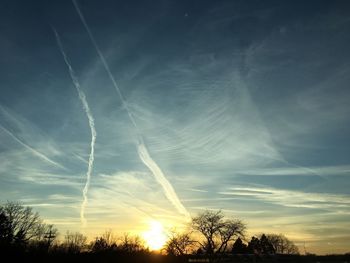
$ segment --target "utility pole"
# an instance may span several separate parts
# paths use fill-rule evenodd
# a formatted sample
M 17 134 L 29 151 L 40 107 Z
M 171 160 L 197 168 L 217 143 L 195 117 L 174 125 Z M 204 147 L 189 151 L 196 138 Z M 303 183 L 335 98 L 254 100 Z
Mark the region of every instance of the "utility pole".
M 48 228 L 49 228 L 45 235 L 44 236 L 44 237 L 47 241 L 46 246 L 47 246 L 47 250 L 48 250 L 52 242 L 56 237 L 56 231 L 57 233 L 56 229 L 53 229 L 53 225 L 49 225 Z

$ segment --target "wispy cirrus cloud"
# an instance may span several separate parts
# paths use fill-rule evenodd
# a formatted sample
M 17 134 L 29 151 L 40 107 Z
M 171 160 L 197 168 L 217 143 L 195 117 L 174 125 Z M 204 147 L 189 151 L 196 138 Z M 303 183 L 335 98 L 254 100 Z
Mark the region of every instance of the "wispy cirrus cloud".
M 251 169 L 247 169 L 236 172 L 244 175 L 271 176 L 312 176 L 317 175 L 324 176 L 328 176 L 333 177 L 331 176 L 337 175 L 350 176 L 350 165 L 340 165 L 336 166 L 307 167 L 281 167 L 269 168 Z
M 108 6 L 95 3 L 81 4 L 81 13 L 70 3 L 53 3 L 41 8 L 65 37 L 65 46 L 94 115 L 99 134 L 95 147 L 94 173 L 87 210 L 92 236 L 110 227 L 118 231 L 141 229 L 142 220 L 152 218 L 175 224 L 184 220 L 173 210 L 163 188 L 140 159 L 135 142 L 141 132 L 147 153 L 162 171 L 189 213 L 193 215 L 205 209 L 222 209 L 227 215 L 240 218 L 247 223 L 252 235 L 263 232 L 284 233 L 303 247 L 303 239 L 313 245 L 308 252 L 333 252 L 327 240 L 346 251 L 341 245 L 350 243 L 345 234 L 349 216 L 349 105 L 349 54 L 345 51 L 349 45 L 349 18 L 340 2 L 315 5 L 291 1 L 281 4 L 253 5 L 235 1 L 203 1 L 198 5 L 163 2 L 147 4 L 147 10 L 127 4 L 121 8 L 111 1 Z M 43 216 L 62 227 L 61 231 L 79 229 L 79 210 L 91 139 L 85 116 L 69 78 L 61 64 L 54 38 L 43 37 L 48 29 L 45 23 L 30 23 L 36 18 L 36 4 L 27 6 L 25 14 L 14 19 L 13 12 L 2 12 L 0 20 L 12 30 L 0 36 L 3 57 L 1 74 L 2 90 L 0 114 L 1 124 L 21 141 L 53 161 L 66 166 L 66 172 L 34 154 L 0 128 L 0 188 L 0 199 L 22 200 L 28 204 L 33 204 Z M 18 35 L 29 45 L 18 45 Z M 114 76 L 117 80 L 120 90 L 116 90 Z
M 58 163 L 54 161 L 42 153 L 35 149 L 30 146 L 21 140 L 11 132 L 0 124 L 0 128 L 14 140 L 26 149 L 30 151 L 29 152 L 43 160 L 59 168 L 65 169 L 65 167 Z
M 161 162 L 188 164 L 195 164 L 208 167 L 217 167 L 219 163 L 224 167 L 228 162 L 233 163 L 241 167 L 274 161 L 282 158 L 274 146 L 270 133 L 266 128 L 250 96 L 249 92 L 237 75 L 225 74 L 208 83 L 194 83 L 198 77 L 195 70 L 190 68 L 183 75 L 184 80 L 189 82 L 187 87 L 180 86 L 185 84 L 174 79 L 174 75 L 178 74 L 177 70 L 169 72 L 163 72 L 156 78 L 148 81 L 154 86 L 162 85 L 161 79 L 167 79 L 176 89 L 167 92 L 167 96 L 174 98 L 170 105 L 184 105 L 180 108 L 171 108 L 161 112 L 157 110 L 159 102 L 155 102 L 151 93 L 148 93 L 148 87 L 143 84 L 144 89 L 135 91 L 129 102 L 139 124 L 140 128 L 145 135 L 150 149 Z M 200 86 L 200 90 L 196 90 L 196 85 Z
M 305 208 L 316 209 L 324 209 L 332 211 L 350 211 L 350 195 L 342 194 L 314 193 L 310 192 L 306 192 L 294 190 L 287 190 L 271 188 L 262 186 L 260 187 L 241 187 L 231 187 L 227 189 L 227 191 L 220 192 L 220 194 L 228 196 L 237 196 L 242 198 L 246 198 L 251 200 L 254 199 L 265 202 L 287 207 Z

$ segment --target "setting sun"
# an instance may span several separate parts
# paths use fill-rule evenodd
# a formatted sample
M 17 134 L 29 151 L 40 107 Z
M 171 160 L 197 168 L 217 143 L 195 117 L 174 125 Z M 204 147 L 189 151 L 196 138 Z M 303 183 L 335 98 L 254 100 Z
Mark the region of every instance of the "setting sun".
M 143 236 L 148 245 L 151 250 L 158 250 L 162 248 L 166 241 L 166 235 L 164 232 L 163 225 L 158 221 L 151 221 L 149 225 L 149 230 L 145 232 L 144 232 Z

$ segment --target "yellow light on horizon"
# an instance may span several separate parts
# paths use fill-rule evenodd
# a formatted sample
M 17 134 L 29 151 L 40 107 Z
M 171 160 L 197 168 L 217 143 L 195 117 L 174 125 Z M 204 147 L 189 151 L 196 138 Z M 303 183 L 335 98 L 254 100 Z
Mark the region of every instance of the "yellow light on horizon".
M 157 250 L 161 249 L 164 245 L 166 241 L 167 238 L 162 224 L 158 221 L 154 220 L 150 221 L 150 226 L 149 230 L 143 233 L 143 237 L 151 250 Z

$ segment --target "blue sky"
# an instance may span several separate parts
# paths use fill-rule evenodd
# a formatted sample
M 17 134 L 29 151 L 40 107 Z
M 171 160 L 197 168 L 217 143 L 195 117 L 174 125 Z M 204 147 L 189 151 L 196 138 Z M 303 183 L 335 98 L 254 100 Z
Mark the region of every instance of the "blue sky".
M 240 218 L 248 224 L 248 235 L 263 233 L 283 233 L 310 252 L 323 253 L 349 252 L 350 186 L 349 136 L 350 128 L 350 51 L 350 5 L 344 1 L 223 1 L 76 1 L 111 74 L 109 75 L 72 1 L 0 1 L 0 77 L 1 81 L 0 112 L 0 201 L 17 200 L 34 207 L 49 222 L 54 223 L 63 234 L 66 230 L 77 230 L 92 236 L 111 228 L 118 232 L 131 231 L 137 233 L 146 229 L 148 220 L 157 219 L 167 228 L 186 224 L 186 212 L 192 216 L 205 209 L 222 209 L 227 215 Z M 84 217 L 88 225 L 83 228 L 80 216 L 91 148 L 91 131 L 86 112 L 62 55 L 62 50 L 66 54 L 81 91 L 84 95 L 97 133 Z M 57 31 L 63 50 L 59 48 L 53 28 Z M 142 145 L 145 149 L 148 160 L 142 160 Z M 117 90 L 111 77 L 117 82 Z M 118 94 L 118 88 L 124 100 Z

